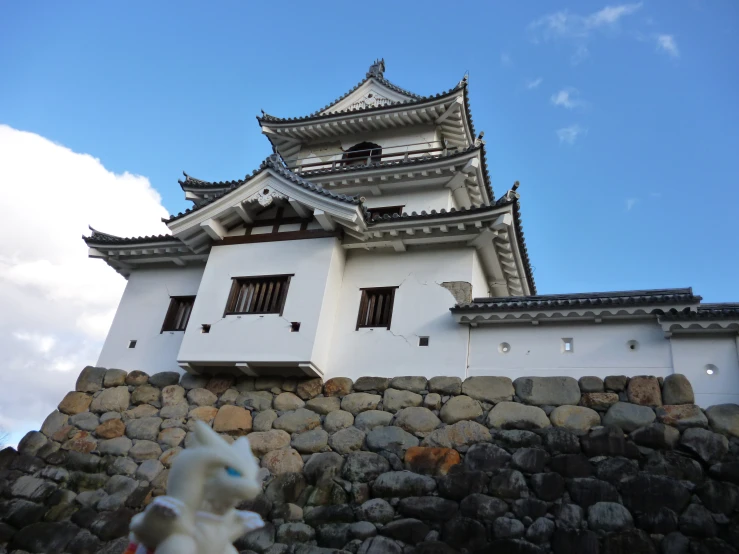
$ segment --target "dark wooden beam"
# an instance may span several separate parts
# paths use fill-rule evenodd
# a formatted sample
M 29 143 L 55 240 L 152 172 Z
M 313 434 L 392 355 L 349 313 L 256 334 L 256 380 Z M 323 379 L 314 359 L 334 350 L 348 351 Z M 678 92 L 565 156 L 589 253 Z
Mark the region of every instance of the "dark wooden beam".
M 213 242 L 213 246 L 253 243 L 299 240 L 334 237 L 341 238 L 343 234 L 341 231 L 307 230 L 260 234 L 244 236 L 236 236 L 226 237 L 220 241 Z

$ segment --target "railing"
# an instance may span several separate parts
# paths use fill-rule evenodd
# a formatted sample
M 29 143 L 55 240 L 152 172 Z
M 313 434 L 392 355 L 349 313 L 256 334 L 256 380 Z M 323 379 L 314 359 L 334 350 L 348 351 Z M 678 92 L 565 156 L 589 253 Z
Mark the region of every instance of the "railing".
M 345 151 L 332 154 L 330 160 L 321 160 L 315 155 L 288 160 L 288 168 L 296 173 L 324 169 L 334 170 L 350 166 L 366 166 L 376 162 L 401 161 L 428 156 L 441 156 L 458 151 L 456 147 L 448 147 L 441 142 L 428 142 L 378 148 L 369 148 L 365 150 Z

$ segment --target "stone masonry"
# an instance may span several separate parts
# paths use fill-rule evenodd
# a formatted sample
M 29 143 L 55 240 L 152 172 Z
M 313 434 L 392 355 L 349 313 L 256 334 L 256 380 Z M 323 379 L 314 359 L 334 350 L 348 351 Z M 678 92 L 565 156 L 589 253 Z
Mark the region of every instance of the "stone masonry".
M 238 551 L 251 554 L 447 554 L 460 553 L 481 554 L 631 554 L 736 553 L 739 548 L 739 405 L 720 405 L 704 411 L 694 404 L 692 386 L 683 376 L 649 377 L 520 378 L 513 382 L 506 377 L 434 378 L 411 377 L 310 380 L 157 374 L 88 367 L 38 432 L 30 432 L 17 447 L 0 451 L 0 553 L 122 553 L 130 518 L 165 491 L 168 469 L 179 452 L 188 445 L 193 421 L 203 420 L 228 439 L 247 434 L 262 466 L 263 495 L 241 507 L 261 513 L 268 525 L 236 541 Z

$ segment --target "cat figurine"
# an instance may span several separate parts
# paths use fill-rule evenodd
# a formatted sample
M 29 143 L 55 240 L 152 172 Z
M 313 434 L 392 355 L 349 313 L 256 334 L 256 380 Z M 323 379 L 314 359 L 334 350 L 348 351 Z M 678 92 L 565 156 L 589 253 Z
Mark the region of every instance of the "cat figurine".
M 238 554 L 232 542 L 247 532 L 263 527 L 265 523 L 258 514 L 234 509 L 241 501 L 253 499 L 261 493 L 258 462 L 252 453 L 248 439 L 242 436 L 231 445 L 203 422 L 197 420 L 193 429 L 195 444 L 179 453 L 171 467 L 167 484 L 167 494 L 154 499 L 143 512 L 133 517 L 130 525 L 131 541 L 125 554 Z

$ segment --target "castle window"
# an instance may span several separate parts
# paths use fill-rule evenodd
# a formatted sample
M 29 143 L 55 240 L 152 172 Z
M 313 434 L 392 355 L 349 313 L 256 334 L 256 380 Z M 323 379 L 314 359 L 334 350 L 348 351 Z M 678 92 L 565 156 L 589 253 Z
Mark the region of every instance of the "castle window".
M 370 208 L 368 209 L 370 221 L 377 218 L 381 218 L 386 215 L 390 216 L 397 215 L 402 215 L 404 206 L 400 205 L 401 206 L 391 206 Z
M 390 328 L 391 322 L 394 299 L 394 295 L 397 287 L 385 287 L 381 288 L 372 288 L 362 289 L 362 293 L 356 329 L 362 328 L 381 327 Z
M 368 142 L 361 142 L 351 147 L 344 152 L 342 159 L 344 165 L 362 165 L 371 162 L 380 162 L 382 158 L 382 147 L 374 143 Z
M 272 275 L 270 276 L 240 277 L 234 278 L 226 308 L 225 315 L 232 314 L 282 314 L 288 290 L 291 275 Z
M 195 296 L 179 296 L 177 297 L 171 297 L 169 308 L 165 317 L 161 332 L 170 331 L 184 331 L 187 326 L 194 302 Z

